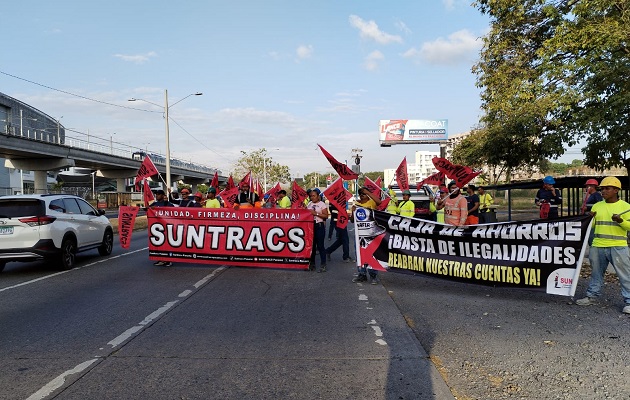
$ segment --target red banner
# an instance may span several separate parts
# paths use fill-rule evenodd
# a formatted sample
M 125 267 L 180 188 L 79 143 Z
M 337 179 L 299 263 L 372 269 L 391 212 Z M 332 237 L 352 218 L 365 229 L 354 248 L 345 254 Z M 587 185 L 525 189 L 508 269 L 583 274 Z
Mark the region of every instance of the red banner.
M 409 190 L 409 184 L 407 170 L 407 166 L 406 157 L 405 157 L 395 172 L 395 177 L 398 185 L 401 191 Z
M 370 192 L 380 199 L 381 197 L 381 186 L 378 185 L 368 177 L 366 176 L 364 180 L 364 182 L 363 186 L 367 188 Z
M 141 180 L 152 176 L 158 174 L 158 171 L 149 156 L 145 156 L 145 157 L 137 173 L 135 180 L 135 186 L 139 191 L 139 185 Z
M 340 177 L 346 180 L 354 180 L 358 178 L 358 174 L 354 173 L 347 165 L 338 161 L 328 152 L 320 145 L 318 144 L 321 150 L 333 168 L 337 173 Z
M 131 236 L 135 222 L 136 217 L 140 207 L 124 206 L 120 206 L 119 210 L 118 225 L 119 238 L 120 242 L 122 248 L 127 249 L 129 248 L 131 240 Z
M 254 189 L 252 183 L 252 175 L 250 170 L 241 180 L 238 185 L 240 189 L 243 185 L 245 185 L 249 186 L 251 191 L 253 192 Z
M 155 200 L 153 193 L 150 188 L 147 180 L 145 178 L 143 181 L 143 190 L 144 190 L 143 194 L 144 206 L 148 208 L 149 204 Z
M 445 178 L 445 174 L 441 171 L 431 175 L 423 180 L 417 183 L 417 190 L 419 191 L 420 188 L 424 185 L 433 185 L 440 186 L 444 184 Z
M 473 179 L 483 171 L 478 171 L 476 172 L 470 168 L 466 166 L 452 164 L 450 161 L 444 158 L 434 157 L 432 161 L 434 165 L 439 171 L 444 173 L 448 178 L 455 180 L 457 187 L 461 188 Z
M 292 186 L 291 199 L 291 209 L 301 208 L 305 208 L 304 200 L 308 198 L 308 195 L 306 191 L 298 185 L 294 179 Z
M 348 201 L 353 195 L 344 188 L 342 179 L 338 178 L 329 187 L 325 189 L 323 193 L 330 203 L 338 209 L 338 218 L 336 226 L 342 229 L 346 227 L 348 223 L 348 219 L 347 209 Z
M 218 192 L 219 186 L 219 182 L 218 173 L 216 170 L 213 178 L 210 184 L 210 187 L 214 187 Z
M 308 210 L 276 210 L 254 209 L 241 210 L 223 209 L 183 209 L 168 207 L 156 207 L 147 210 L 149 237 L 149 259 L 154 260 L 256 267 L 307 269 L 312 249 L 314 229 L 313 218 Z
M 382 188 L 382 178 L 380 175 L 375 182 L 376 185 L 380 188 Z

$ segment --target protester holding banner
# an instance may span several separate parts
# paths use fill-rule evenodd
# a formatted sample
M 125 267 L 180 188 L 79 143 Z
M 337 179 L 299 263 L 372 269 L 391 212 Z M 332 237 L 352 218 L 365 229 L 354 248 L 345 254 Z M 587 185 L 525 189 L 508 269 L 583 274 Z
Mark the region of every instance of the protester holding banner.
M 204 203 L 203 206 L 205 208 L 221 208 L 222 206 L 219 200 L 216 196 L 216 191 L 215 187 L 210 187 L 208 190 L 207 194 L 207 198 Z
M 555 180 L 552 176 L 546 176 L 543 180 L 543 187 L 536 192 L 535 203 L 540 209 L 540 219 L 555 219 L 559 217 L 558 209 L 562 202 L 561 194 L 559 189 L 554 188 Z
M 485 192 L 485 187 L 479 185 L 478 189 L 479 201 L 480 204 L 479 209 L 479 223 L 483 224 L 491 222 L 489 216 L 487 213 L 491 211 L 491 207 L 493 204 L 493 199 L 490 194 Z
M 168 201 L 165 194 L 164 190 L 159 189 L 155 193 L 156 200 L 148 207 L 152 208 L 157 207 L 174 207 L 174 204 Z M 168 261 L 157 261 L 152 265 L 159 266 L 163 266 L 168 267 L 172 266 L 172 263 Z
M 310 191 L 309 195 L 310 201 L 307 206 L 314 218 L 314 223 L 315 227 L 314 232 L 314 241 L 309 266 L 309 270 L 315 270 L 315 261 L 316 251 L 318 251 L 320 256 L 320 268 L 317 272 L 326 272 L 325 226 L 325 222 L 328 217 L 328 210 L 326 204 L 321 197 L 321 192 L 319 188 L 315 188 Z
M 199 192 L 196 192 L 194 196 L 194 202 L 189 206 L 192 207 L 199 207 L 199 208 L 203 207 L 203 197 L 204 197 L 203 193 Z
M 598 202 L 603 200 L 602 194 L 597 190 L 599 185 L 596 179 L 588 179 L 585 184 L 585 191 L 584 200 L 581 209 L 581 214 L 585 214 L 590 212 L 594 204 Z
M 475 225 L 479 223 L 479 211 L 480 201 L 479 196 L 475 192 L 476 188 L 473 184 L 469 184 L 466 189 L 468 196 L 466 197 L 468 213 L 465 223 L 465 225 Z
M 250 186 L 247 182 L 242 182 L 239 189 L 240 191 L 234 202 L 235 208 L 252 208 L 260 205 L 260 197 L 255 193 L 250 191 Z
M 341 229 L 337 224 L 339 213 L 337 209 L 333 204 L 329 204 L 329 208 L 331 213 L 331 225 L 334 226 L 335 231 L 336 235 L 336 240 L 326 250 L 327 259 L 331 261 L 331 254 L 337 249 L 341 246 L 342 248 L 342 261 L 347 263 L 356 261 L 350 258 L 349 251 L 349 237 L 347 228 L 347 224 Z
M 190 192 L 191 193 L 190 189 L 189 189 L 185 187 L 180 190 L 180 195 L 183 197 L 180 199 L 175 199 L 172 195 L 169 200 L 174 204 L 180 207 L 193 207 L 194 200 L 190 198 L 189 199 Z M 170 188 L 169 190 L 169 196 L 170 194 Z
M 613 266 L 620 282 L 622 295 L 625 305 L 622 312 L 630 315 L 630 254 L 627 239 L 627 235 L 630 230 L 630 204 L 618 198 L 622 183 L 616 177 L 605 177 L 601 183 L 603 201 L 594 204 L 591 211 L 595 222 L 595 233 L 593 242 L 589 252 L 589 259 L 592 269 L 590 282 L 585 297 L 576 301 L 576 304 L 585 306 L 597 303 L 597 299 L 601 294 L 601 287 L 603 283 L 605 273 L 609 263 Z
M 455 181 L 451 181 L 447 188 L 448 191 L 447 196 L 444 200 L 438 203 L 438 210 L 442 208 L 444 209 L 444 223 L 457 226 L 464 226 L 468 214 L 468 210 L 466 198 L 462 196 L 458 187 Z
M 148 206 L 151 207 L 174 207 L 174 204 L 170 202 L 166 199 L 166 195 L 164 191 L 160 189 L 155 191 L 155 196 L 156 200 Z
M 356 201 L 352 208 L 352 215 L 358 206 L 359 207 L 375 210 L 381 202 L 381 199 L 376 198 L 367 188 L 363 187 L 359 189 L 359 200 Z M 367 281 L 368 270 L 367 267 L 368 264 L 363 263 L 363 265 L 358 268 L 358 276 L 352 280 L 354 282 L 362 282 Z M 378 281 L 378 271 L 371 268 L 369 272 L 371 284 L 376 285 Z
M 278 195 L 277 208 L 284 209 L 290 209 L 291 207 L 291 202 L 287 195 L 287 191 L 283 189 L 278 192 Z

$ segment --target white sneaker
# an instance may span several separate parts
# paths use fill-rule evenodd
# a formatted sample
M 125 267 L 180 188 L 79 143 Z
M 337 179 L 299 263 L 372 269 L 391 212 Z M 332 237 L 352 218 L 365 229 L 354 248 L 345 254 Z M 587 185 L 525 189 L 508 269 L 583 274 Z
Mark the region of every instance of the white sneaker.
M 582 306 L 585 306 L 597 304 L 597 302 L 595 298 L 591 297 L 585 297 L 575 301 L 575 304 Z
M 630 305 L 626 305 L 623 309 L 622 312 L 626 314 L 630 314 Z

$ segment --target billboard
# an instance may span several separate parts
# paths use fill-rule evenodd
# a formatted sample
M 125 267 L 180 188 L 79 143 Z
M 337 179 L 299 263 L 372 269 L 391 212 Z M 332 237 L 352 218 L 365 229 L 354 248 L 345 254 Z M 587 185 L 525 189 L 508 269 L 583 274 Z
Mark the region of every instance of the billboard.
M 440 119 L 438 120 L 379 120 L 379 142 L 381 146 L 389 146 L 393 144 L 425 144 L 438 143 L 446 141 L 448 137 L 448 119 Z

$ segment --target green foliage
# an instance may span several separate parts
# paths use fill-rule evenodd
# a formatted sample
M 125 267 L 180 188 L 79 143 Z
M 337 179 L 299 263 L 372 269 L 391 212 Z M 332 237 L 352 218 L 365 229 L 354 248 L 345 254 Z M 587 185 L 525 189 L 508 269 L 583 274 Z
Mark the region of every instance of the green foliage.
M 372 181 L 376 182 L 376 181 L 379 177 L 383 178 L 383 171 L 374 171 L 370 172 L 366 172 L 362 173 L 362 177 L 359 178 L 360 185 L 363 185 L 363 181 L 364 181 L 363 177 L 367 177 L 371 179 Z
M 495 155 L 507 164 L 505 150 L 511 146 L 513 160 L 507 169 L 527 164 L 536 165 L 549 158 L 556 158 L 564 153 L 565 148 L 585 139 L 585 165 L 601 169 L 624 165 L 630 170 L 630 57 L 630 3 L 626 0 L 559 1 L 555 0 L 479 0 L 474 3 L 481 11 L 491 17 L 491 30 L 485 38 L 480 60 L 473 69 L 477 76 L 477 85 L 482 88 L 483 128 L 488 133 L 486 137 L 496 150 Z
M 285 184 L 291 182 L 291 177 L 289 167 L 275 162 L 272 157 L 268 156 L 267 150 L 264 148 L 249 152 L 241 151 L 242 155 L 234 167 L 233 176 L 235 180 L 239 180 L 251 170 L 253 176 L 258 178 L 263 185 L 266 177 L 267 187 L 274 185 L 278 182 Z

